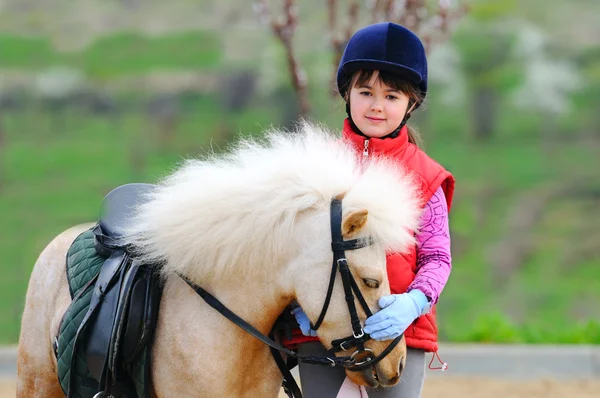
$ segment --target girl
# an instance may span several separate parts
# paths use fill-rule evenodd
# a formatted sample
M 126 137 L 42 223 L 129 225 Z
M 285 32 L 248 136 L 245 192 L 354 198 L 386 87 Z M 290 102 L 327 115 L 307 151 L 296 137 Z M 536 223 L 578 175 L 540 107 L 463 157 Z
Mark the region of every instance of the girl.
M 362 397 L 379 398 L 387 397 L 410 398 L 420 397 L 425 375 L 425 352 L 437 352 L 437 329 L 435 317 L 435 304 L 449 277 L 451 264 L 448 212 L 451 206 L 455 180 L 452 175 L 419 148 L 419 137 L 406 123 L 412 112 L 422 104 L 427 91 L 427 62 L 424 48 L 418 37 L 406 28 L 393 23 L 381 23 L 368 26 L 356 32 L 347 44 L 338 69 L 337 83 L 340 94 L 345 99 L 348 118 L 344 121 L 343 138 L 349 141 L 362 156 L 384 155 L 396 159 L 416 175 L 422 200 L 423 210 L 420 229 L 416 232 L 417 244 L 411 253 L 387 255 L 387 270 L 392 294 L 381 298 L 379 302 L 380 310 L 365 321 L 364 331 L 376 340 L 391 340 L 404 333 L 408 349 L 407 360 L 400 382 L 394 387 L 373 389 L 356 386 L 346 378 L 343 369 L 322 367 L 305 364 L 299 364 L 303 395 L 307 398 L 328 397 Z M 299 353 L 303 355 L 327 355 L 326 351 L 317 340 L 299 344 Z M 317 336 L 310 328 L 310 321 L 298 306 L 294 312 L 303 334 L 307 336 Z

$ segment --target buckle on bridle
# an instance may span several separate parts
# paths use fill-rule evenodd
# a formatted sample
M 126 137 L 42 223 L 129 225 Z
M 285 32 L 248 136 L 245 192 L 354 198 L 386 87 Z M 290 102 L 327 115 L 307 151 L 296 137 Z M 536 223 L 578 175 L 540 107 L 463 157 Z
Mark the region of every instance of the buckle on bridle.
M 356 339 L 360 338 L 364 336 L 364 332 L 362 328 L 360 330 L 360 334 L 358 335 L 355 334 L 353 330 L 353 337 Z
M 344 344 L 349 342 L 349 340 L 346 340 L 339 344 L 339 346 L 343 351 L 347 351 L 349 349 L 345 347 L 344 348 Z

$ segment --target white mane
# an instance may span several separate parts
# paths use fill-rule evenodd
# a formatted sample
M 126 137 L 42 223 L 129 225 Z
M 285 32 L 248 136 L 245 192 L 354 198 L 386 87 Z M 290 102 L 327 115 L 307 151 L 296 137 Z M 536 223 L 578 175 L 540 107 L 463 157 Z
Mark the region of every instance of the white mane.
M 337 136 L 323 128 L 304 121 L 295 132 L 288 132 L 272 130 L 267 132 L 264 140 L 244 139 L 228 154 L 186 161 L 183 166 L 158 184 L 147 203 L 140 206 L 126 233 L 128 240 L 147 261 L 164 263 L 163 272 L 179 272 L 197 281 L 220 277 L 254 267 L 269 268 L 269 263 L 280 261 L 291 241 L 296 215 L 309 209 L 308 214 L 328 214 L 331 198 L 343 195 L 343 212 L 364 208 L 368 210 L 367 232 L 391 251 L 403 251 L 413 240 L 411 231 L 417 228 L 419 208 L 411 178 L 400 168 L 382 159 L 370 159 L 364 166 L 356 152 Z

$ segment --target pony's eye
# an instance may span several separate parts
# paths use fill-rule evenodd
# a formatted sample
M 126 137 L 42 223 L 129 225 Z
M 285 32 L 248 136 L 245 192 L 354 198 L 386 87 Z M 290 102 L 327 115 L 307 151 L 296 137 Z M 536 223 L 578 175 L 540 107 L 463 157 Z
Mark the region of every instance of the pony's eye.
M 378 288 L 380 284 L 377 280 L 368 278 L 364 278 L 363 281 L 364 283 L 367 287 L 376 289 Z

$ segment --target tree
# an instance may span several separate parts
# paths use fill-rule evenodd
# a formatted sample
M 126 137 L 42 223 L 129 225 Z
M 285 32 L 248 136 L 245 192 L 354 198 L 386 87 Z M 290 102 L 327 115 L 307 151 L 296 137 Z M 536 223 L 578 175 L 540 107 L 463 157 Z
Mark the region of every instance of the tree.
M 367 2 L 365 11 L 372 23 L 384 21 L 391 21 L 405 26 L 415 32 L 422 39 L 427 52 L 435 44 L 448 38 L 452 25 L 467 12 L 466 6 L 455 6 L 453 0 L 438 0 L 433 2 L 424 0 L 406 0 L 402 1 L 386 0 L 373 0 Z M 291 81 L 300 107 L 299 116 L 308 115 L 310 109 L 310 105 L 307 93 L 308 81 L 305 71 L 301 67 L 294 50 L 293 38 L 298 22 L 298 10 L 294 0 L 283 0 L 283 16 L 275 19 L 271 14 L 267 0 L 258 0 L 255 4 L 255 10 L 259 15 L 262 22 L 269 25 L 273 34 L 281 41 L 285 49 Z M 335 86 L 337 68 L 347 42 L 359 26 L 358 20 L 361 9 L 358 0 L 349 0 L 346 7 L 342 9 L 337 0 L 328 0 L 327 5 L 330 44 L 333 54 L 332 61 L 331 88 Z M 342 26 L 338 23 L 340 12 L 347 24 Z M 332 96 L 336 96 L 337 92 L 332 90 Z
M 293 88 L 296 93 L 298 102 L 300 107 L 300 115 L 308 115 L 310 107 L 307 90 L 307 78 L 304 70 L 300 66 L 294 51 L 293 38 L 298 22 L 298 11 L 294 0 L 284 0 L 283 10 L 284 14 L 282 18 L 275 18 L 271 16 L 269 6 L 267 0 L 259 0 L 255 5 L 255 10 L 260 16 L 262 22 L 269 24 L 273 33 L 281 42 L 284 46 L 290 75 Z

